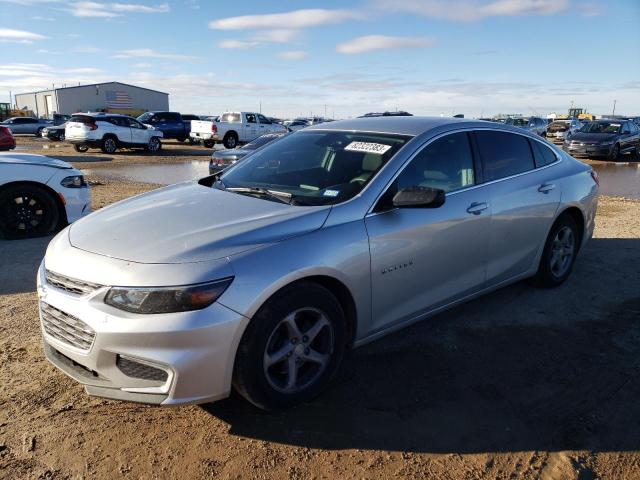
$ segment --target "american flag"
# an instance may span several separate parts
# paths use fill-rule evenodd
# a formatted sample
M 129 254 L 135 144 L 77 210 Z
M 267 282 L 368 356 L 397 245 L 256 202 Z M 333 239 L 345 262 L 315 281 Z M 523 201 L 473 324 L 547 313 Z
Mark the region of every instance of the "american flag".
M 133 105 L 131 96 L 125 92 L 121 91 L 106 91 L 106 101 L 107 107 L 112 108 L 132 108 Z

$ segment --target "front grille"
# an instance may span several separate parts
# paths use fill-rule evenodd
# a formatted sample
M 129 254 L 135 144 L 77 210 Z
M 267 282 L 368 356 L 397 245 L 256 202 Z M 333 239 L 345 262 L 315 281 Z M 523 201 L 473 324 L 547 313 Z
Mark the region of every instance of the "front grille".
M 161 369 L 156 368 L 149 365 L 143 364 L 122 356 L 118 355 L 116 362 L 117 367 L 126 375 L 130 377 L 148 380 L 161 381 L 163 382 L 167 380 L 168 376 L 167 372 Z
M 46 270 L 45 274 L 47 283 L 56 288 L 78 295 L 84 295 L 92 292 L 102 287 L 101 285 L 75 279 L 68 277 Z
M 41 318 L 45 332 L 52 337 L 64 343 L 82 350 L 89 350 L 91 347 L 95 338 L 95 331 L 90 327 L 79 319 L 60 310 L 44 302 L 40 303 Z

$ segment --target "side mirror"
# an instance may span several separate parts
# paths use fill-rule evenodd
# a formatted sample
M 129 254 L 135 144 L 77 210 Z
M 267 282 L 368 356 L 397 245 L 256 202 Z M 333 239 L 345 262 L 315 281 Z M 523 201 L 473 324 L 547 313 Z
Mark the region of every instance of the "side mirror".
M 412 186 L 399 191 L 394 196 L 392 202 L 394 207 L 403 208 L 438 208 L 445 203 L 445 194 L 444 190 L 429 187 L 417 186 Z

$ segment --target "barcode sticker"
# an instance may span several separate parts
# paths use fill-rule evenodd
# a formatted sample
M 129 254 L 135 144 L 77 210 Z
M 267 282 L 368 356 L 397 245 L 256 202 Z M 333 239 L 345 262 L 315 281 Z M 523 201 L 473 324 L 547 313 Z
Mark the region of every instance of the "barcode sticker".
M 345 151 L 349 151 L 378 154 L 381 155 L 388 151 L 392 146 L 388 145 L 376 143 L 362 142 L 352 142 L 344 148 Z

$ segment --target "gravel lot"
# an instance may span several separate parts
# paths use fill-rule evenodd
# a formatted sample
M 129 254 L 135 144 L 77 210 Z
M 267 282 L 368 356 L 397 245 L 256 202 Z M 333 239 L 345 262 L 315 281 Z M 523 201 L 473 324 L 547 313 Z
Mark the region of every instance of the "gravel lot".
M 640 201 L 601 196 L 595 237 L 579 256 L 572 278 L 557 290 L 539 290 L 522 281 L 349 353 L 337 378 L 328 391 L 311 404 L 275 415 L 263 414 L 236 397 L 214 404 L 169 409 L 108 401 L 86 396 L 82 388 L 45 361 L 41 349 L 34 276 L 48 238 L 0 243 L 0 478 L 231 478 L 387 478 L 396 477 L 448 479 L 495 478 L 559 479 L 640 478 L 640 252 Z M 202 148 L 168 144 L 160 157 L 134 152 L 107 156 L 92 152 L 83 156 L 66 147 L 32 151 L 62 158 L 95 172 L 104 165 L 135 163 L 173 163 L 211 152 Z M 156 186 L 110 180 L 97 173 L 92 176 L 95 209 Z M 39 149 L 43 142 L 19 139 L 19 144 Z

